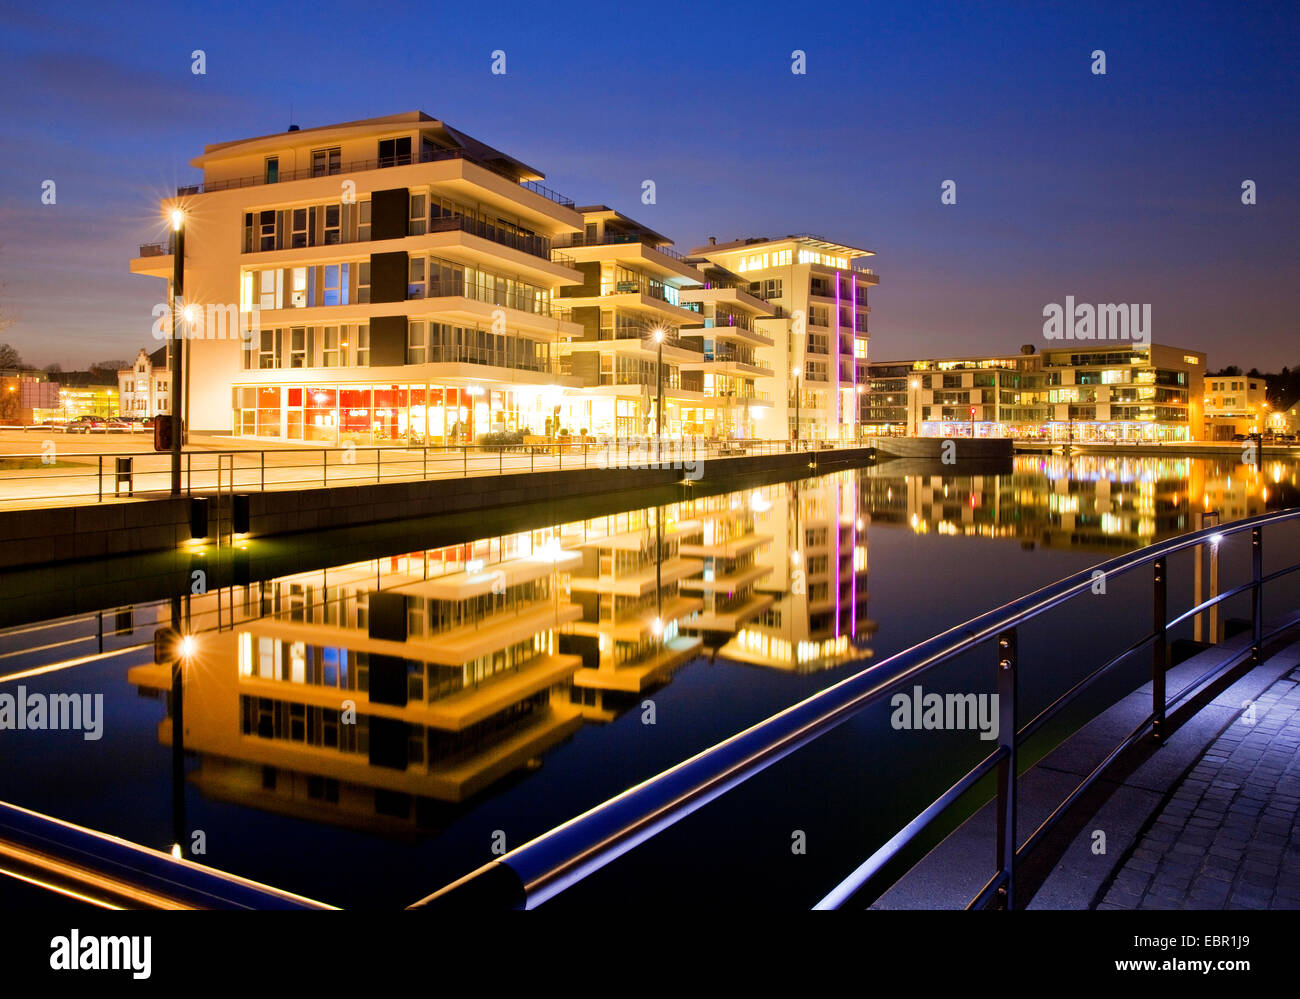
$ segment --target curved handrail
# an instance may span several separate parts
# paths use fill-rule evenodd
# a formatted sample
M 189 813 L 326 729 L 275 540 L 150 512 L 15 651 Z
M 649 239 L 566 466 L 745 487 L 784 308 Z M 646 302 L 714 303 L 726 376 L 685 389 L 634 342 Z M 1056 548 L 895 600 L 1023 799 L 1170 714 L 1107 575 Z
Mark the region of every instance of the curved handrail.
M 865 709 L 901 683 L 1034 618 L 1092 588 L 1099 572 L 1110 579 L 1212 540 L 1300 518 L 1300 507 L 1266 514 L 1172 538 L 1111 559 L 1043 587 L 897 653 L 712 746 L 524 844 L 415 903 L 419 907 L 435 904 L 534 907 Z

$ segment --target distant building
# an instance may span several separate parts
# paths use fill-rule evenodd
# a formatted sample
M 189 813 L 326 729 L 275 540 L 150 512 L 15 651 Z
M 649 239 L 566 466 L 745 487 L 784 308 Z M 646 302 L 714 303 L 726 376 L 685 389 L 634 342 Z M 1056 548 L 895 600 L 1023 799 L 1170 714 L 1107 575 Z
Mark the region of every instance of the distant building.
M 935 437 L 1015 437 L 1061 441 L 1188 441 L 1201 439 L 1204 430 L 1203 397 L 1205 354 L 1160 344 L 1100 343 L 1096 346 L 1057 348 L 1041 352 L 958 358 L 870 363 L 863 419 L 865 433 Z
M 1300 399 L 1293 399 L 1289 406 L 1285 404 L 1269 408 L 1266 413 L 1265 420 L 1265 432 L 1271 432 L 1277 434 L 1295 434 L 1300 433 Z
M 1261 377 L 1220 375 L 1207 377 L 1205 381 L 1205 435 L 1207 440 L 1232 440 L 1234 436 L 1263 432 L 1268 410 L 1265 380 Z
M 167 367 L 167 348 L 163 346 L 151 354 L 142 348 L 132 366 L 118 371 L 118 394 L 120 415 L 131 417 L 151 417 L 169 412 L 171 389 L 170 372 Z
M 38 421 L 37 412 L 58 406 L 59 383 L 50 380 L 46 372 L 33 371 L 0 372 L 0 425 L 30 425 Z

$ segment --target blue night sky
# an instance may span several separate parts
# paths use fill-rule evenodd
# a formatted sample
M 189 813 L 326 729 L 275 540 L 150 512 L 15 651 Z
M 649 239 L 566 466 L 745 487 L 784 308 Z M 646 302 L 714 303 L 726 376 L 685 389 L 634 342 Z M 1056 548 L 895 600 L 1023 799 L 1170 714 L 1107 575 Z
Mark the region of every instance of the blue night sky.
M 0 75 L 6 97 L 0 171 L 0 309 L 17 321 L 1 335 L 33 363 L 77 367 L 155 346 L 149 333 L 162 284 L 127 271 L 138 244 L 163 238 L 158 200 L 199 176 L 187 163 L 207 144 L 284 130 L 292 120 L 304 127 L 420 109 L 539 168 L 551 186 L 579 202 L 617 207 L 690 248 L 708 239 L 807 232 L 877 251 L 870 352 L 875 360 L 1042 346 L 1042 307 L 1062 301 L 1152 303 L 1154 340 L 1206 350 L 1213 368 L 1232 363 L 1269 370 L 1300 363 L 1293 303 L 1299 253 L 1297 42 L 1300 5 L 875 3 L 618 4 L 286 4 L 269 1 L 246 6 L 140 3 L 7 5 Z M 940 205 L 940 184 L 957 181 L 957 205 Z M 656 181 L 657 205 L 640 204 L 642 180 Z M 790 73 L 793 49 L 807 52 L 807 75 Z M 1258 184 L 1258 205 L 1240 203 L 1245 178 Z M 207 75 L 192 75 L 190 52 L 205 50 Z M 1106 51 L 1107 75 L 1090 72 L 1092 50 Z M 507 52 L 507 74 L 489 72 L 494 49 Z M 57 183 L 57 205 L 40 203 L 45 179 Z

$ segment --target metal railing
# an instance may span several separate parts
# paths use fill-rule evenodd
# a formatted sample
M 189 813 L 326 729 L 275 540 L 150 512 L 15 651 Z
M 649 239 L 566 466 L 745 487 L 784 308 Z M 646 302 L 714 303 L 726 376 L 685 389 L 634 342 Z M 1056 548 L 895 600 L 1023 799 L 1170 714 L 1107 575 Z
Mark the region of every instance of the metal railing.
M 584 232 L 558 235 L 553 242 L 554 247 L 564 248 L 613 245 L 630 245 L 639 244 L 650 250 L 678 261 L 684 260 L 684 255 L 668 246 L 658 245 L 648 240 L 629 234 L 615 234 L 607 233 L 599 237 L 588 237 Z
M 522 181 L 462 150 L 440 148 L 419 153 L 351 161 L 334 169 L 311 167 L 294 170 L 279 170 L 273 179 L 264 174 L 221 180 L 208 181 L 200 184 L 177 187 L 178 196 L 204 193 L 345 174 L 355 172 L 455 159 L 466 160 L 547 199 L 570 209 L 575 207 L 574 201 L 545 186 L 533 181 Z
M 997 774 L 995 872 L 966 908 L 982 908 L 993 902 L 1013 908 L 1016 864 L 1035 848 L 1116 758 L 1150 730 L 1157 741 L 1164 739 L 1168 711 L 1229 671 L 1246 663 L 1259 664 L 1264 642 L 1288 626 L 1263 632 L 1263 586 L 1300 568 L 1300 561 L 1265 575 L 1262 560 L 1263 528 L 1285 522 L 1300 523 L 1299 508 L 1259 516 L 1177 537 L 1110 560 L 1035 591 L 900 652 L 711 747 L 498 858 L 418 902 L 415 906 L 450 905 L 534 908 L 814 740 L 938 666 L 987 643 L 995 643 L 999 746 L 874 852 L 820 901 L 816 908 L 838 908 L 860 892 L 925 829 L 987 775 Z M 1098 570 L 1109 580 L 1149 565 L 1153 571 L 1152 630 L 1087 675 L 1022 726 L 1017 714 L 1018 628 L 1094 587 Z M 1018 835 L 1018 747 L 1115 666 L 1150 648 L 1153 704 L 1149 713 L 1022 843 Z M 1251 598 L 1251 642 L 1244 652 L 1231 654 L 1170 698 L 1166 691 L 1169 629 L 1228 599 L 1248 592 Z M 1171 555 L 1245 531 L 1251 535 L 1251 579 L 1168 619 L 1167 565 Z
M 483 238 L 503 246 L 519 250 L 530 255 L 554 262 L 572 264 L 572 258 L 561 254 L 553 254 L 549 237 L 534 235 L 524 235 L 502 226 L 496 226 L 458 214 L 430 218 L 429 233 L 453 231 L 460 231 Z
M 195 909 L 329 909 L 334 907 L 233 875 L 13 805 L 0 802 L 0 857 L 3 861 L 3 873 L 91 905 L 106 908 Z
M 650 434 L 640 437 L 612 439 L 574 436 L 549 439 L 530 436 L 521 444 L 455 444 L 412 442 L 388 444 L 311 445 L 183 451 L 181 488 L 186 495 L 224 490 L 252 492 L 413 481 L 586 468 L 647 467 L 647 447 L 660 441 L 665 454 L 691 462 L 739 456 L 860 447 L 852 442 L 719 439 Z M 49 504 L 53 501 L 99 504 L 108 500 L 156 498 L 170 494 L 170 453 L 125 450 L 108 452 L 67 452 L 0 455 L 0 508 Z M 29 466 L 3 471 L 4 462 L 19 462 Z

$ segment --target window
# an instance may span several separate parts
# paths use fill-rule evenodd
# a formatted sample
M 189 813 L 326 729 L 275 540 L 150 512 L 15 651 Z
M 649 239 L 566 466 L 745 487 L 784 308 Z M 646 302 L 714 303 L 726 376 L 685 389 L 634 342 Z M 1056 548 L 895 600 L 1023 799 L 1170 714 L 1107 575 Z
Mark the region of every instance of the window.
M 341 241 L 341 206 L 337 204 L 323 206 L 323 245 L 338 245 Z
M 303 267 L 292 268 L 292 284 L 290 298 L 290 308 L 302 308 L 314 303 L 309 300 L 308 289 L 308 268 Z
M 412 257 L 409 262 L 408 290 L 407 299 L 421 299 L 425 298 L 426 282 L 426 260 L 421 257 Z
M 358 267 L 358 284 L 356 301 L 359 303 L 370 303 L 370 262 L 367 260 L 359 262 Z
M 313 150 L 312 155 L 312 176 L 317 177 L 336 174 L 341 171 L 341 147 L 334 147 L 325 149 Z
M 369 330 L 368 325 L 362 325 L 357 328 L 356 361 L 357 366 L 365 367 L 369 365 Z
M 324 270 L 324 280 L 322 302 L 323 306 L 335 306 L 348 304 L 348 280 L 349 264 L 340 264 L 336 265 L 325 265 Z
M 408 235 L 412 236 L 426 234 L 426 196 L 422 194 L 411 194 L 408 227 Z
M 260 348 L 258 362 L 258 368 L 267 369 L 278 367 L 277 356 L 278 330 L 263 330 L 260 334 Z
M 292 210 L 291 234 L 291 248 L 303 248 L 308 246 L 308 212 L 306 208 L 300 208 Z
M 426 323 L 418 321 L 410 323 L 408 327 L 408 337 L 406 359 L 406 364 L 418 364 L 425 363 L 427 356 Z
M 308 348 L 308 332 L 305 328 L 299 327 L 290 329 L 290 367 L 299 368 L 307 366 Z
M 359 203 L 359 215 L 357 237 L 358 241 L 369 241 L 371 228 L 371 202 L 367 200 Z
M 265 182 L 269 184 L 278 182 L 279 177 L 278 170 L 278 157 L 267 157 L 265 161 Z
M 339 327 L 335 326 L 326 326 L 323 332 L 322 367 L 340 367 L 340 359 L 339 346 L 340 342 Z
M 259 309 L 264 310 L 272 310 L 281 308 L 283 297 L 282 293 L 281 270 L 265 270 L 258 273 L 259 285 Z
M 381 140 L 378 145 L 378 151 L 379 167 L 385 167 L 399 165 L 408 165 L 411 161 L 411 141 L 410 136 L 400 138 Z
M 276 249 L 276 213 L 270 210 L 259 212 L 259 250 L 265 251 Z

